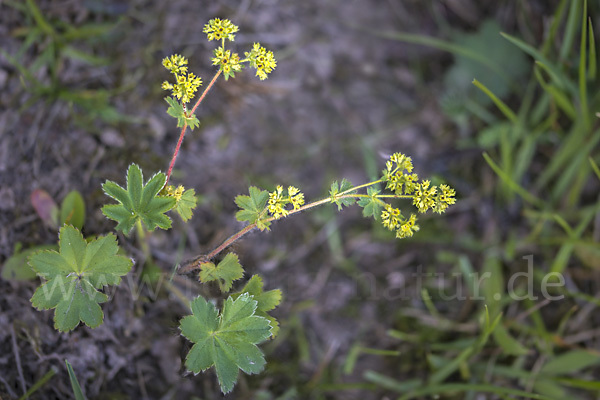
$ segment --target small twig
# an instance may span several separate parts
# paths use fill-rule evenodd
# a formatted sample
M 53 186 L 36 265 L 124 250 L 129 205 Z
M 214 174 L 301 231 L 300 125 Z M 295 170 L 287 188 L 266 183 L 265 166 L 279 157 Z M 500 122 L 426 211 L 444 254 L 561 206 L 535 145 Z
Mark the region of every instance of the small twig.
M 257 227 L 256 222 L 246 226 L 238 232 L 227 239 L 220 245 L 208 254 L 199 256 L 182 264 L 178 269 L 178 273 L 183 274 L 193 271 L 200 268 L 201 264 L 209 262 L 221 252 L 243 236 Z M 342 192 L 335 196 L 335 200 L 339 200 L 347 198 L 352 198 L 369 197 L 366 195 L 350 193 L 356 190 L 365 187 L 381 182 L 380 180 L 361 185 Z M 287 216 L 304 211 L 323 204 L 332 203 L 332 197 L 327 197 L 322 199 L 305 205 L 293 210 L 289 210 Z M 409 198 L 413 196 L 395 195 L 378 195 L 377 197 Z M 266 223 L 281 219 L 273 216 L 260 221 Z

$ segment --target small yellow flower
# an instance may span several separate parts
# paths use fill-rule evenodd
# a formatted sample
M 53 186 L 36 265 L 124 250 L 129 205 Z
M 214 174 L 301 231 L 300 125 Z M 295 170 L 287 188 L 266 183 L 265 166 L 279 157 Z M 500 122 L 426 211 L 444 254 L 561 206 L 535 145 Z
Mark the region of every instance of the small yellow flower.
M 242 67 L 238 53 L 233 53 L 229 50 L 225 50 L 222 46 L 214 50 L 214 57 L 211 59 L 214 65 L 219 65 L 224 74 L 226 81 L 229 77 L 233 77 L 235 72 L 241 71 Z
M 171 56 L 164 59 L 162 63 L 164 67 L 174 74 L 185 74 L 187 71 L 187 67 L 188 61 L 185 57 L 175 54 Z
M 283 207 L 287 204 L 283 196 L 283 187 L 279 185 L 274 192 L 269 193 L 268 208 L 269 213 L 277 219 L 282 216 L 285 217 L 290 213 Z
M 235 33 L 239 31 L 239 27 L 233 24 L 230 20 L 226 19 L 222 20 L 218 18 L 211 19 L 204 27 L 203 32 L 207 34 L 208 41 L 217 40 L 226 40 L 234 41 L 235 37 Z
M 416 215 L 411 213 L 411 216 L 401 224 L 396 233 L 396 238 L 400 238 L 412 237 L 414 233 L 420 229 L 418 225 L 416 225 Z
M 381 214 L 381 217 L 383 226 L 390 230 L 395 230 L 399 226 L 402 216 L 400 209 L 394 208 L 390 204 L 386 204 L 384 209 Z
M 183 103 L 188 103 L 193 97 L 199 86 L 201 86 L 202 82 L 201 78 L 190 72 L 188 73 L 187 65 L 188 61 L 185 57 L 176 54 L 164 59 L 162 63 L 164 67 L 168 69 L 175 76 L 175 85 L 167 81 L 163 82 L 161 86 L 163 90 L 170 90 L 173 96 L 175 97 Z
M 254 43 L 253 48 L 250 52 L 245 52 L 245 57 L 249 62 L 251 67 L 256 68 L 256 75 L 262 80 L 266 79 L 276 66 L 276 60 L 274 56 L 272 51 L 268 51 L 258 43 Z
M 299 191 L 299 189 L 293 186 L 289 186 L 288 188 L 288 192 L 289 200 L 293 206 L 293 209 L 296 210 L 300 208 L 305 203 L 304 194 Z
M 413 167 L 411 158 L 401 153 L 394 153 L 386 163 L 386 168 L 383 172 L 383 178 L 387 183 L 385 188 L 392 190 L 395 194 L 402 195 L 412 194 L 415 190 L 418 179 L 418 174 L 411 174 Z
M 175 198 L 177 202 L 179 202 L 185 190 L 184 186 L 179 185 L 176 189 L 174 185 L 167 185 L 161 190 L 160 195 L 164 197 L 171 197 Z
M 439 189 L 438 194 L 435 199 L 435 205 L 432 207 L 434 212 L 441 213 L 445 212 L 449 205 L 455 204 L 456 200 L 454 196 L 456 191 L 447 185 L 443 184 L 438 187 Z
M 413 200 L 413 204 L 418 208 L 419 212 L 424 213 L 431 208 L 436 204 L 435 197 L 438 188 L 434 186 L 429 189 L 430 183 L 429 179 L 422 182 L 423 183 L 416 184 L 416 188 L 414 194 Z

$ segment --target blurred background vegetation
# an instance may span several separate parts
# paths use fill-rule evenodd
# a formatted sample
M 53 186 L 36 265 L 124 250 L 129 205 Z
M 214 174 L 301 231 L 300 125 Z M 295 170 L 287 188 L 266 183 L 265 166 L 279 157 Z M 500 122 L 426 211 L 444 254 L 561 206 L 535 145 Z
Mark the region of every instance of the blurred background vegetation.
M 481 2 L 473 0 L 301 1 L 278 0 L 210 1 L 0 0 L 0 263 L 0 398 L 75 398 L 64 359 L 69 361 L 87 398 L 212 399 L 221 396 L 213 373 L 186 375 L 181 361 L 189 345 L 177 333 L 178 320 L 188 312 L 181 298 L 199 293 L 191 277 L 171 277 L 177 263 L 209 250 L 240 228 L 233 199 L 253 185 L 272 190 L 276 184 L 299 186 L 311 200 L 325 196 L 332 181 L 346 178 L 357 184 L 377 177 L 388 155 L 398 150 L 412 156 L 420 176 L 432 175 L 456 188 L 458 201 L 445 215 L 422 218 L 418 235 L 401 241 L 360 214 L 360 209 L 326 207 L 273 224 L 271 233 L 254 233 L 235 246 L 247 271 L 262 274 L 266 289 L 282 288 L 285 300 L 275 313 L 281 324 L 280 336 L 263 346 L 269 363 L 261 375 L 243 377 L 229 399 L 379 399 L 383 398 L 498 399 L 596 399 L 600 397 L 600 169 L 599 91 L 596 46 L 600 6 L 595 0 L 544 0 Z M 235 43 L 241 51 L 257 41 L 275 51 L 279 67 L 264 83 L 247 72 L 216 86 L 198 111 L 201 127 L 187 135 L 172 179 L 196 191 L 201 203 L 189 225 L 177 220 L 173 231 L 152 233 L 150 258 L 130 239 L 119 237 L 124 249 L 137 261 L 133 272 L 104 306 L 105 324 L 94 330 L 82 327 L 70 334 L 60 334 L 52 328 L 51 313 L 34 311 L 28 300 L 37 284 L 24 262 L 28 251 L 56 243 L 58 223 L 77 220 L 87 237 L 108 232 L 114 227 L 98 211 L 106 201 L 100 186 L 107 178 L 122 183 L 127 166 L 134 161 L 146 171 L 165 170 L 179 133 L 166 110 L 160 83 L 169 77 L 159 62 L 175 52 L 190 58 L 190 69 L 208 81 L 214 72 L 209 60 L 213 47 L 201 32 L 204 24 L 213 17 L 229 18 L 241 27 Z

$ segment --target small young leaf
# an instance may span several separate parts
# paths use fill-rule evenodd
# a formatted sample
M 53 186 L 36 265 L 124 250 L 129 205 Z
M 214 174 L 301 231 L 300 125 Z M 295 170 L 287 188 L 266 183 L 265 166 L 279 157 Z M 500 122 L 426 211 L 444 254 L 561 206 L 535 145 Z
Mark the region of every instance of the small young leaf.
M 80 229 L 82 228 L 85 220 L 85 204 L 81 195 L 78 191 L 74 190 L 67 194 L 67 196 L 62 200 L 60 211 L 60 225 L 68 224 Z
M 188 116 L 184 110 L 182 105 L 175 99 L 170 97 L 166 97 L 165 99 L 169 106 L 167 110 L 167 113 L 178 120 L 177 127 L 183 127 L 186 123 L 192 131 L 196 127 L 198 127 L 200 123 L 195 114 Z
M 240 263 L 237 255 L 233 253 L 229 253 L 225 257 L 216 267 L 213 263 L 205 263 L 201 264 L 201 271 L 199 275 L 201 283 L 206 283 L 210 281 L 217 281 L 219 285 L 221 292 L 225 293 L 231 289 L 232 282 L 243 277 L 244 270 Z
M 0 276 L 1 277 L 6 280 L 22 281 L 33 280 L 37 277 L 36 273 L 32 269 L 27 262 L 28 257 L 35 253 L 44 250 L 58 250 L 58 245 L 40 245 L 21 251 L 17 248 L 11 257 L 10 257 L 4 262 Z
M 341 210 L 343 206 L 347 206 L 351 205 L 355 203 L 355 198 L 347 198 L 339 199 L 338 194 L 343 192 L 352 188 L 353 186 L 349 181 L 344 178 L 339 186 L 337 181 L 333 182 L 331 186 L 330 193 L 331 201 L 337 205 L 339 210 Z
M 156 228 L 167 229 L 171 228 L 171 219 L 164 214 L 175 206 L 176 202 L 175 198 L 156 196 L 166 183 L 166 176 L 162 173 L 156 173 L 144 186 L 142 171 L 136 164 L 131 164 L 127 173 L 127 191 L 113 181 L 106 181 L 102 186 L 105 193 L 120 203 L 120 204 L 102 206 L 102 213 L 108 218 L 118 222 L 116 229 L 128 234 L 138 220 L 142 221 L 151 232 Z
M 276 319 L 268 314 L 267 312 L 273 310 L 281 302 L 282 296 L 281 290 L 277 289 L 266 291 L 263 290 L 263 281 L 259 275 L 253 275 L 240 292 L 232 295 L 234 299 L 245 293 L 251 295 L 258 302 L 255 314 L 256 315 L 266 318 L 270 321 L 272 328 L 271 332 L 273 338 L 279 333 L 279 325 Z
M 49 193 L 42 189 L 35 189 L 31 194 L 31 203 L 39 217 L 40 217 L 45 224 L 57 230 L 60 226 L 58 221 L 59 217 L 59 210 L 54 200 Z
M 176 204 L 175 209 L 176 211 L 184 221 L 188 220 L 192 217 L 194 208 L 196 208 L 197 202 L 194 189 L 189 189 L 184 192 L 179 200 Z
M 132 261 L 126 257 L 117 255 L 118 247 L 115 236 L 110 234 L 87 243 L 78 230 L 71 226 L 65 226 L 60 229 L 59 240 L 59 252 L 53 251 L 44 251 L 33 254 L 29 258 L 29 263 L 35 272 L 48 281 L 37 289 L 31 299 L 32 305 L 39 310 L 56 308 L 54 319 L 56 329 L 63 332 L 73 330 L 81 321 L 93 328 L 99 326 L 103 319 L 103 313 L 98 303 L 104 302 L 108 299 L 105 294 L 98 291 L 102 286 L 119 284 L 121 277 L 129 272 L 132 266 Z
M 236 219 L 239 221 L 248 221 L 250 224 L 257 223 L 257 227 L 262 230 L 268 229 L 271 223 L 261 220 L 263 216 L 269 195 L 267 191 L 259 189 L 255 187 L 250 187 L 249 192 L 250 196 L 240 195 L 235 198 L 235 202 L 241 210 L 236 213 Z
M 256 315 L 257 301 L 247 294 L 243 294 L 236 299 L 229 297 L 225 302 L 220 316 L 214 305 L 208 302 L 200 296 L 193 300 L 191 304 L 192 315 L 184 317 L 180 323 L 181 334 L 189 340 L 194 343 L 186 358 L 185 364 L 188 369 L 196 374 L 214 365 L 222 392 L 227 393 L 231 391 L 237 381 L 240 368 L 244 373 L 253 374 L 259 373 L 264 368 L 265 362 L 263 353 L 256 345 L 266 340 L 271 334 L 271 327 L 268 320 Z
M 370 197 L 364 197 L 359 200 L 357 204 L 363 208 L 363 216 L 366 217 L 372 216 L 375 220 L 379 219 L 382 211 L 384 203 L 376 197 L 379 194 L 380 190 L 370 187 L 367 190 L 367 195 Z

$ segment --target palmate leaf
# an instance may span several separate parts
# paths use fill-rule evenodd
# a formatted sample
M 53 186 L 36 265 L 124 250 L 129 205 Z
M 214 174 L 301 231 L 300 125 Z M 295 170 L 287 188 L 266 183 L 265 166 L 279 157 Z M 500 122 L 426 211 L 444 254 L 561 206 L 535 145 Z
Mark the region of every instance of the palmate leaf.
M 271 332 L 273 338 L 279 333 L 279 325 L 276 319 L 267 313 L 277 307 L 281 301 L 282 297 L 282 293 L 281 290 L 277 289 L 266 291 L 263 290 L 263 281 L 259 275 L 254 275 L 246 284 L 242 290 L 238 293 L 236 293 L 231 296 L 235 299 L 245 293 L 253 296 L 253 299 L 257 301 L 257 308 L 255 314 L 256 315 L 266 318 L 270 321 L 272 328 Z
M 204 283 L 212 281 L 217 281 L 222 293 L 228 292 L 231 288 L 233 281 L 242 278 L 244 271 L 242 266 L 241 266 L 237 255 L 229 252 L 219 264 L 215 266 L 215 264 L 210 262 L 201 264 L 201 271 L 199 275 L 200 281 Z
M 354 204 L 356 200 L 350 197 L 341 199 L 338 198 L 339 193 L 341 193 L 352 188 L 353 184 L 344 178 L 340 184 L 336 181 L 333 182 L 331 186 L 330 193 L 331 201 L 337 205 L 339 210 L 341 210 L 343 206 L 348 206 Z
M 380 218 L 383 207 L 385 203 L 376 197 L 380 192 L 380 190 L 370 187 L 367 190 L 368 197 L 364 197 L 359 200 L 357 204 L 363 208 L 363 216 L 368 217 L 372 216 L 376 221 Z
M 267 191 L 254 187 L 250 187 L 249 192 L 250 196 L 243 195 L 239 195 L 235 198 L 235 202 L 241 210 L 236 213 L 236 219 L 239 221 L 247 221 L 251 224 L 256 223 L 258 228 L 261 230 L 269 229 L 270 223 L 261 219 L 265 213 L 265 209 L 269 195 Z
M 38 309 L 50 309 L 55 308 L 54 323 L 56 329 L 63 332 L 72 330 L 78 325 L 80 321 L 93 328 L 99 326 L 103 320 L 103 313 L 98 303 L 107 301 L 107 296 L 97 290 L 107 285 L 116 285 L 120 283 L 121 277 L 129 272 L 132 266 L 132 262 L 129 258 L 117 255 L 118 248 L 116 237 L 112 234 L 87 242 L 76 228 L 69 226 L 64 226 L 60 229 L 59 240 L 59 252 L 51 250 L 38 252 L 29 257 L 29 264 L 38 275 L 48 281 L 37 289 L 31 299 L 32 305 Z
M 196 208 L 197 202 L 194 189 L 188 189 L 183 193 L 181 197 L 177 202 L 175 208 L 176 211 L 184 221 L 188 221 L 192 217 L 194 208 Z
M 131 164 L 127 173 L 127 189 L 123 188 L 114 182 L 108 180 L 101 186 L 106 194 L 120 203 L 118 204 L 102 206 L 102 213 L 108 218 L 118 222 L 116 229 L 128 234 L 138 220 L 142 221 L 150 232 L 156 228 L 167 229 L 171 228 L 171 219 L 164 213 L 175 207 L 176 202 L 175 198 L 156 196 L 166 183 L 166 176 L 162 173 L 156 173 L 144 186 L 142 171 L 136 164 Z
M 224 303 L 222 312 L 219 314 L 215 306 L 200 296 L 193 300 L 191 304 L 192 315 L 184 317 L 180 323 L 181 334 L 194 344 L 186 357 L 185 364 L 188 369 L 196 374 L 214 365 L 222 392 L 227 393 L 231 391 L 237 381 L 240 369 L 249 374 L 256 374 L 263 370 L 265 363 L 264 355 L 256 345 L 266 340 L 271 334 L 271 326 L 268 320 L 255 314 L 258 302 L 246 293 L 235 299 L 229 297 Z
M 180 103 L 176 99 L 169 97 L 164 98 L 169 105 L 167 113 L 171 116 L 177 119 L 177 127 L 183 127 L 186 123 L 192 131 L 196 127 L 198 127 L 200 123 L 198 119 L 194 113 L 188 116 Z

